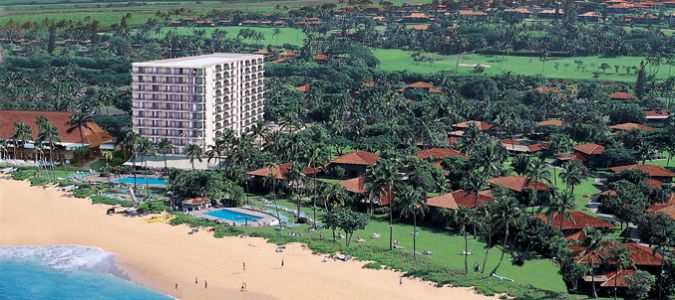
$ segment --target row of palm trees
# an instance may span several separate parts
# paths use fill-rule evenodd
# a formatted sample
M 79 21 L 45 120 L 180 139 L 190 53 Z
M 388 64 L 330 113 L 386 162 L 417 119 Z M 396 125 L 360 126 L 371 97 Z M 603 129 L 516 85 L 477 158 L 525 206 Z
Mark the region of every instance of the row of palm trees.
M 35 139 L 33 137 L 32 130 L 29 125 L 24 122 L 17 122 L 13 124 L 14 135 L 11 136 L 13 154 L 12 159 L 16 160 L 19 147 L 20 144 L 23 147 L 27 142 L 33 141 L 33 147 L 34 159 L 37 161 L 44 161 L 48 157 L 49 167 L 52 171 L 53 175 L 54 165 L 54 160 L 53 151 L 60 142 L 60 136 L 59 132 L 48 119 L 43 116 L 37 116 L 35 123 L 38 128 L 38 133 Z M 0 159 L 5 158 L 8 153 L 9 144 L 7 140 L 0 140 Z M 45 157 L 45 150 L 48 150 L 48 156 Z

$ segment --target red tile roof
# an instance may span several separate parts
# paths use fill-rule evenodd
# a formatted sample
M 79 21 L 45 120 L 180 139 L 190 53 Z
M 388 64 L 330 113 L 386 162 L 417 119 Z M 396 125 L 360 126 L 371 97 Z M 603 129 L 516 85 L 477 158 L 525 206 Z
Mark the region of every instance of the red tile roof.
M 631 94 L 624 92 L 615 92 L 609 95 L 610 100 L 611 99 L 616 100 L 626 100 L 637 99 L 637 97 Z
M 414 25 L 410 26 L 411 29 L 417 31 L 425 31 L 429 29 L 429 26 L 427 25 Z
M 276 179 L 281 180 L 285 180 L 288 173 L 292 166 L 292 163 L 286 163 L 270 168 L 266 167 L 251 171 L 246 172 L 247 176 L 248 175 L 259 177 L 267 177 L 272 174 Z M 319 169 L 310 168 L 306 166 L 303 170 L 304 175 L 310 175 L 319 172 Z
M 669 216 L 674 220 L 675 220 L 675 193 L 670 193 L 668 201 L 667 201 L 663 203 L 656 203 L 652 205 L 648 208 L 647 209 L 648 212 L 659 213 L 663 213 Z
M 253 53 L 256 54 L 266 55 L 270 54 L 270 51 L 266 49 L 260 49 L 256 51 Z
M 305 93 L 309 92 L 311 87 L 310 86 L 309 84 L 304 84 L 306 85 L 303 85 L 295 87 L 295 90 Z
M 375 87 L 375 83 L 373 81 L 369 81 L 367 82 L 363 82 L 361 85 L 361 87 L 367 88 L 371 88 Z
M 535 123 L 539 126 L 549 126 L 560 127 L 564 126 L 565 122 L 559 119 L 549 119 Z
M 543 148 L 540 144 L 522 145 L 515 141 L 507 140 L 502 140 L 501 143 L 502 147 L 503 147 L 508 151 L 523 153 L 532 153 L 537 152 L 543 150 Z
M 416 89 L 414 88 L 419 88 L 428 89 L 433 88 L 433 84 L 422 81 L 419 81 L 407 85 L 407 88 Z
M 636 271 L 633 269 L 623 269 L 618 272 L 613 271 L 604 273 L 607 278 L 606 282 L 601 283 L 600 286 L 605 287 L 626 287 L 628 286 L 626 282 L 625 278 L 632 275 Z
M 578 160 L 584 162 L 588 161 L 588 159 L 584 154 L 577 152 L 572 152 L 574 153 L 563 154 L 557 157 L 557 159 L 562 160 L 573 160 L 571 159 Z
M 416 153 L 416 156 L 421 159 L 426 159 L 430 158 L 435 161 L 437 160 L 441 160 L 446 157 L 452 157 L 456 156 L 459 157 L 466 158 L 466 156 L 456 150 L 447 148 L 431 148 L 429 149 L 421 150 Z
M 80 136 L 80 128 L 69 125 L 69 121 L 73 114 L 69 112 L 41 111 L 15 111 L 5 110 L 0 112 L 0 138 L 5 139 L 10 139 L 15 133 L 13 128 L 15 123 L 24 123 L 30 127 L 32 132 L 31 137 L 36 140 L 39 132 L 39 129 L 35 122 L 37 117 L 42 116 L 46 117 L 59 133 L 59 138 L 62 143 L 74 143 L 79 144 L 83 142 Z M 84 143 L 92 147 L 98 147 L 100 144 L 113 141 L 113 137 L 107 132 L 102 129 L 94 122 L 90 120 L 82 129 L 83 131 Z
M 609 249 L 624 247 L 630 251 L 630 260 L 637 266 L 660 266 L 661 262 L 661 254 L 657 252 L 655 254 L 651 248 L 637 244 L 631 243 L 620 243 L 604 242 L 602 245 L 603 251 L 592 251 L 581 257 L 577 257 L 577 263 L 584 264 L 588 264 L 591 260 L 595 265 L 604 261 L 613 266 L 614 262 L 610 260 L 604 260 L 609 254 Z M 582 247 L 574 246 L 576 247 L 570 247 L 575 255 L 580 255 L 583 251 Z
M 621 124 L 617 124 L 609 127 L 616 130 L 626 131 L 630 131 L 634 129 L 638 129 L 643 131 L 646 132 L 650 132 L 656 129 L 654 129 L 654 128 L 636 123 L 625 123 Z
M 324 54 L 318 54 L 314 56 L 314 61 L 319 62 L 323 62 L 328 61 L 328 56 Z
M 428 89 L 428 93 L 430 93 L 435 94 L 440 93 L 442 92 L 441 88 L 437 87 L 433 87 Z
M 666 119 L 670 116 L 668 112 L 663 111 L 659 112 L 655 111 L 645 111 L 644 116 L 645 114 L 645 118 L 649 120 L 650 119 L 655 120 L 662 119 Z
M 580 211 L 571 211 L 570 216 L 566 216 L 563 220 L 562 230 L 579 230 L 583 229 L 587 227 L 594 228 L 613 228 L 613 225 L 607 222 L 592 216 Z M 551 220 L 552 224 L 550 225 L 558 230 L 560 227 L 560 218 L 559 214 L 554 214 Z M 545 215 L 541 214 L 533 217 L 540 219 L 545 223 L 548 223 L 549 218 Z
M 201 197 L 199 198 L 193 198 L 185 200 L 181 202 L 184 205 L 198 205 L 208 203 L 210 203 L 210 199 Z
M 339 182 L 339 185 L 346 190 L 353 193 L 365 193 L 369 191 L 365 187 L 365 178 L 362 176 L 354 178 L 343 180 Z M 381 205 L 387 205 L 391 201 L 391 197 L 386 194 L 388 193 L 381 193 L 378 204 Z
M 480 11 L 466 10 L 458 10 L 457 13 L 462 16 L 487 16 L 488 14 L 484 12 Z
M 356 165 L 371 166 L 375 164 L 379 158 L 379 156 L 375 154 L 369 152 L 363 151 L 358 151 L 346 154 L 345 154 L 335 159 L 330 162 L 332 164 L 341 164 Z
M 588 155 L 598 155 L 603 153 L 605 149 L 605 147 L 604 146 L 592 143 L 589 143 L 585 144 L 581 144 L 572 146 L 574 150 L 582 153 Z
M 530 180 L 528 184 L 528 179 L 520 176 L 505 176 L 489 179 L 488 182 L 494 185 L 498 185 L 503 187 L 517 192 L 521 192 L 527 187 L 531 188 L 537 191 L 543 191 L 549 188 L 547 184 L 535 181 L 531 181 Z
M 297 55 L 298 54 L 294 51 L 289 50 L 285 50 L 285 51 L 279 53 L 278 55 L 281 57 L 296 57 Z
M 631 170 L 635 169 L 644 171 L 650 177 L 675 177 L 675 173 L 669 170 L 662 167 L 651 165 L 639 165 L 635 164 L 633 165 L 627 165 L 614 167 L 610 168 L 614 173 L 618 173 L 624 170 Z
M 535 89 L 535 91 L 539 93 L 559 93 L 560 91 L 560 89 L 552 87 L 544 86 L 542 86 Z
M 339 182 L 339 185 L 343 187 L 346 190 L 350 192 L 357 193 L 364 193 L 368 191 L 365 187 L 365 178 L 362 176 L 354 178 L 343 180 Z
M 430 198 L 426 200 L 427 205 L 433 207 L 449 209 L 456 209 L 460 207 L 464 207 L 473 208 L 476 206 L 475 196 L 472 194 L 468 194 L 463 190 L 460 189 L 453 192 Z M 489 191 L 483 191 L 479 193 L 477 204 L 478 205 L 495 200 L 496 199 L 487 192 Z
M 481 131 L 485 131 L 491 129 L 493 126 L 485 122 L 473 120 L 469 120 L 471 121 L 467 121 L 453 124 L 454 127 L 461 128 L 469 128 L 470 125 L 473 124 Z

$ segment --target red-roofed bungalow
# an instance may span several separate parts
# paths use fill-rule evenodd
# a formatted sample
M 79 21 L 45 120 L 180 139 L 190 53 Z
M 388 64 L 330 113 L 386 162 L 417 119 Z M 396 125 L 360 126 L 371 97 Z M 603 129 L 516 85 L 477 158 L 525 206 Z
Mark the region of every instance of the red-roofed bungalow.
M 649 165 L 643 165 L 635 164 L 633 165 L 628 165 L 613 167 L 609 169 L 615 173 L 619 173 L 624 170 L 641 170 L 645 172 L 648 178 L 657 180 L 663 183 L 668 183 L 672 182 L 673 177 L 675 177 L 675 173 L 669 170 L 659 166 Z
M 342 155 L 331 161 L 326 167 L 329 172 L 335 174 L 335 168 L 339 167 L 344 170 L 344 176 L 348 178 L 363 176 L 367 167 L 375 165 L 379 157 L 378 155 L 364 151 L 358 151 Z
M 0 139 L 11 140 L 13 135 L 15 135 L 14 126 L 15 123 L 25 123 L 31 130 L 31 139 L 22 146 L 20 141 L 19 143 L 16 155 L 17 159 L 34 159 L 33 142 L 37 137 L 39 133 L 39 128 L 36 123 L 37 117 L 45 117 L 55 127 L 59 134 L 59 141 L 52 154 L 54 160 L 62 162 L 73 159 L 74 150 L 79 147 L 87 147 L 91 149 L 92 153 L 96 154 L 101 150 L 114 150 L 114 139 L 110 134 L 101 128 L 94 121 L 89 121 L 81 127 L 72 126 L 69 121 L 74 113 L 66 112 L 44 111 L 23 111 L 5 110 L 0 112 Z M 14 157 L 14 144 L 10 142 L 7 146 L 8 152 L 10 157 Z
M 365 188 L 365 179 L 363 176 L 359 176 L 359 177 L 343 180 L 339 182 L 339 185 L 347 191 L 353 193 L 360 194 L 364 194 L 369 191 Z M 388 205 L 391 201 L 391 197 L 386 193 L 381 193 L 379 199 L 374 203 L 381 206 Z M 369 201 L 367 196 L 365 202 L 369 202 Z
M 513 176 L 505 176 L 493 178 L 488 180 L 490 184 L 502 187 L 518 193 L 523 192 L 526 188 L 530 188 L 538 192 L 546 191 L 549 187 L 547 184 L 531 180 L 524 177 L 512 175 Z

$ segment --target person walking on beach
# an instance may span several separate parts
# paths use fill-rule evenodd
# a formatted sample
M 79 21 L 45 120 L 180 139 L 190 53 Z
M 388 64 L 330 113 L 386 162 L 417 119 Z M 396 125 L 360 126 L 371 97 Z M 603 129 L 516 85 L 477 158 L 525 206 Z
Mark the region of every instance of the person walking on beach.
M 195 276 L 195 285 L 198 285 L 198 278 L 199 277 Z
M 282 257 L 281 264 L 281 268 L 283 269 L 285 263 L 283 258 Z
M 204 288 L 207 289 L 208 287 L 208 283 L 205 279 L 204 281 Z
M 242 264 L 242 269 L 245 273 L 246 269 L 246 264 L 244 261 Z
M 178 283 L 175 283 L 175 289 L 178 289 Z
M 402 286 L 403 282 L 403 277 L 400 277 L 399 285 Z
M 242 285 L 240 289 L 240 292 L 246 292 L 247 289 L 247 285 L 245 281 L 243 284 L 242 282 Z

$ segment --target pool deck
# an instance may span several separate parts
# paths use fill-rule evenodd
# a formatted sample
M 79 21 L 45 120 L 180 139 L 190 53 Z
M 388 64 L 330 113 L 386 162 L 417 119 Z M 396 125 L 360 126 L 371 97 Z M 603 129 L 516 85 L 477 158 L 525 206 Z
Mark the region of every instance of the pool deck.
M 274 226 L 279 224 L 279 221 L 275 217 L 259 212 L 246 209 L 238 208 L 212 208 L 204 210 L 193 211 L 189 213 L 196 217 L 211 220 L 221 223 L 225 223 L 236 226 L 260 227 L 265 226 Z M 263 218 L 257 221 L 252 221 L 247 223 L 243 222 L 237 222 L 226 220 L 206 214 L 212 211 L 220 210 L 224 209 Z

